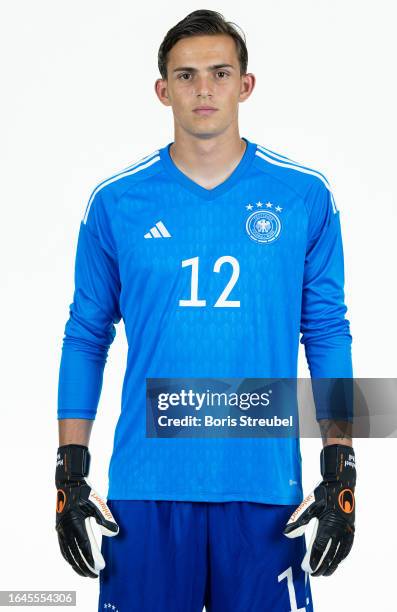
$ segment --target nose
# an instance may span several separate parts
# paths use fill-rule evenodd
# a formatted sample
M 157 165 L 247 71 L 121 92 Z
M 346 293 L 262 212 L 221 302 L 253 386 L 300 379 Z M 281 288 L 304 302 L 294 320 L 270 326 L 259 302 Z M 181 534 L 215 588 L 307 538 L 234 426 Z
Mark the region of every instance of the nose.
M 196 94 L 201 96 L 202 97 L 206 97 L 213 94 L 212 93 L 208 82 L 209 77 L 207 76 L 197 76 L 196 83 L 195 92 Z

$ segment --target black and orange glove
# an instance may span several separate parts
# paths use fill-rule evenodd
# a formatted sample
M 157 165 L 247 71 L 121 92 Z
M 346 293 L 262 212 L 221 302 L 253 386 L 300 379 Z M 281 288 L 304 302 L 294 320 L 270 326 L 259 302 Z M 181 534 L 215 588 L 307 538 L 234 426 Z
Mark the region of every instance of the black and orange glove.
M 63 556 L 79 575 L 96 578 L 105 566 L 105 561 L 99 549 L 92 530 L 90 521 L 93 517 L 100 526 L 102 534 L 109 536 L 117 535 L 119 528 L 112 515 L 106 503 L 84 477 L 88 475 L 90 463 L 90 454 L 87 447 L 79 444 L 71 444 L 58 447 L 55 480 L 57 489 L 56 512 L 56 527 L 60 548 Z
M 352 447 L 344 445 L 335 444 L 326 446 L 321 450 L 321 472 L 323 479 L 311 494 L 307 496 L 291 516 L 284 531 L 285 535 L 291 538 L 302 536 L 305 532 L 309 521 L 313 520 L 314 526 L 312 537 L 301 565 L 303 570 L 314 576 L 324 575 L 328 576 L 333 573 L 341 561 L 347 557 L 353 544 L 355 528 L 355 500 L 354 493 L 356 481 L 355 455 Z

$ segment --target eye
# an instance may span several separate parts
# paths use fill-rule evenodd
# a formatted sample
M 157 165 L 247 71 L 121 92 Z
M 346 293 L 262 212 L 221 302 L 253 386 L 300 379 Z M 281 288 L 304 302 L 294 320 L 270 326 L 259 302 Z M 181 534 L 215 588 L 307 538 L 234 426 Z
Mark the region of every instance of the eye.
M 190 76 L 190 73 L 181 73 L 178 77 L 178 79 L 183 80 L 189 80 L 187 79 L 183 79 L 182 77 L 186 76 Z
M 224 71 L 219 71 L 218 70 L 217 75 L 222 74 L 228 76 L 229 74 L 228 72 Z

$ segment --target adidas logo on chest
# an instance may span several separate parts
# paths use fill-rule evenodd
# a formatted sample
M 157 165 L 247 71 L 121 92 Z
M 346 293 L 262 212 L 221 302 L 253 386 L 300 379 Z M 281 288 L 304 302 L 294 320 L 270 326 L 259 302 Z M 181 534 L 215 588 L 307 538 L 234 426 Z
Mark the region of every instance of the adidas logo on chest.
M 145 239 L 158 238 L 167 238 L 171 237 L 171 235 L 165 226 L 162 221 L 158 221 L 144 236 Z

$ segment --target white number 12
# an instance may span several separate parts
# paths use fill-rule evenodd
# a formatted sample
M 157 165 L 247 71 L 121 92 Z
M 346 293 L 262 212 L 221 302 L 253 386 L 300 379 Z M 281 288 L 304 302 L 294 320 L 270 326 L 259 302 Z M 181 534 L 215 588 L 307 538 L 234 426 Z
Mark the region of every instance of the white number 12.
M 213 271 L 219 273 L 221 268 L 224 263 L 230 263 L 232 266 L 232 274 L 227 284 L 214 305 L 214 307 L 240 307 L 240 300 L 227 300 L 227 298 L 231 292 L 239 277 L 240 267 L 237 259 L 229 255 L 225 255 L 217 259 L 214 265 Z M 182 267 L 192 266 L 191 283 L 191 294 L 190 299 L 187 300 L 179 299 L 179 306 L 186 306 L 195 307 L 206 306 L 206 300 L 198 299 L 198 275 L 199 257 L 196 257 L 182 261 Z

